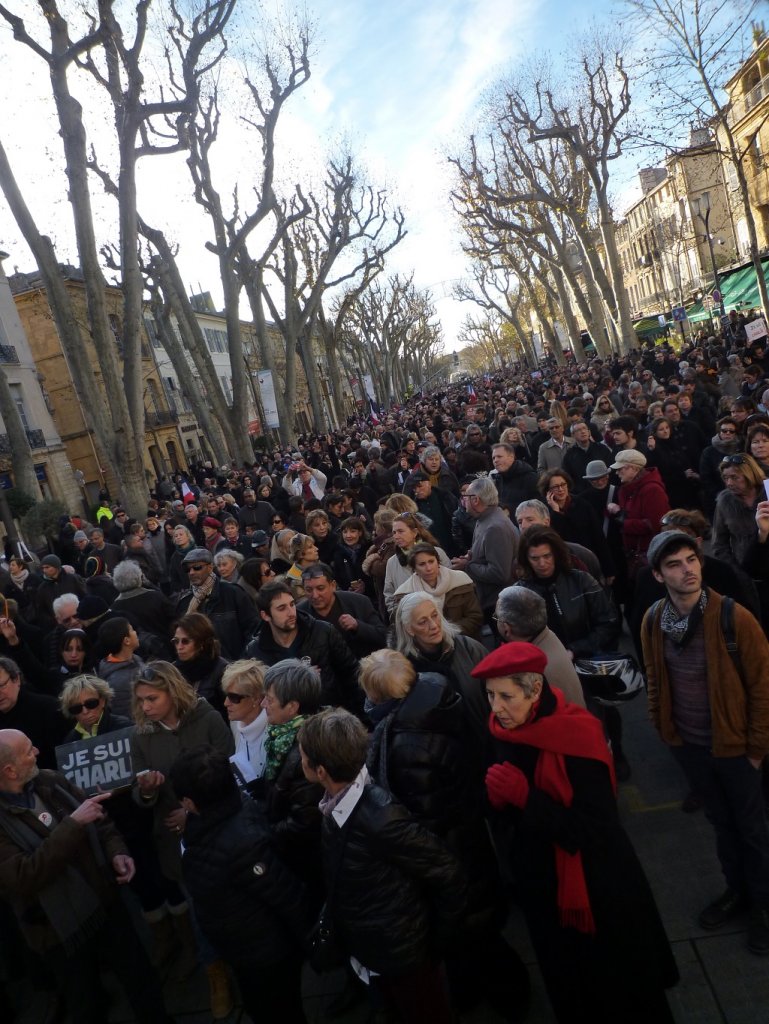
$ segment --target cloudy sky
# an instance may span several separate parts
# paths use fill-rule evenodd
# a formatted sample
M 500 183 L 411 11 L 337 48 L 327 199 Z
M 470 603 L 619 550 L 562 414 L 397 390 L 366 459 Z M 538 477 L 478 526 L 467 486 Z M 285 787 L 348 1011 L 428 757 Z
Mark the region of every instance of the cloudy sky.
M 281 171 L 287 180 L 301 177 L 308 160 L 317 166 L 340 139 L 345 139 L 360 156 L 372 180 L 386 183 L 406 213 L 409 235 L 390 260 L 392 270 L 415 271 L 415 282 L 433 292 L 448 348 L 454 349 L 457 329 L 470 308 L 451 299 L 451 287 L 466 271 L 456 224 L 447 196 L 452 183 L 445 153 L 456 151 L 472 129 L 480 101 L 489 85 L 539 49 L 558 53 L 591 18 L 604 16 L 610 1 L 516 0 L 388 0 L 328 0 L 307 8 L 318 27 L 311 81 L 291 99 L 280 130 Z M 1 27 L 0 42 L 4 71 L 0 85 L 0 134 L 41 225 L 58 242 L 60 258 L 75 262 L 57 139 L 48 113 L 46 70 Z M 150 162 L 142 172 L 143 210 L 165 224 L 181 246 L 180 263 L 190 287 L 207 289 L 220 299 L 215 259 L 203 249 L 210 232 L 189 198 L 183 163 L 166 160 Z M 0 196 L 0 246 L 11 255 L 5 269 L 30 267 L 29 257 Z M 249 149 L 233 145 L 225 165 L 234 176 L 248 169 Z M 96 204 L 106 231 L 111 217 L 108 204 Z M 626 172 L 615 191 L 628 192 L 634 176 Z M 22 14 L 30 10 L 29 0 L 8 5 Z M 109 144 L 96 132 L 94 141 L 105 150 Z M 240 10 L 248 12 L 257 5 L 248 0 Z

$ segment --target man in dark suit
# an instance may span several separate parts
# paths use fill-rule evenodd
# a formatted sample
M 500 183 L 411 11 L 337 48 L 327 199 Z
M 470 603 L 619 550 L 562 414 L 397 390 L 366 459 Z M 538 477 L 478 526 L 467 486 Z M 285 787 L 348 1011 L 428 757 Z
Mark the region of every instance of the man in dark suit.
M 302 581 L 307 597 L 298 605 L 298 609 L 335 627 L 342 635 L 355 656 L 359 659 L 386 646 L 386 627 L 371 601 L 365 595 L 338 590 L 333 571 L 324 563 L 318 563 L 302 572 Z

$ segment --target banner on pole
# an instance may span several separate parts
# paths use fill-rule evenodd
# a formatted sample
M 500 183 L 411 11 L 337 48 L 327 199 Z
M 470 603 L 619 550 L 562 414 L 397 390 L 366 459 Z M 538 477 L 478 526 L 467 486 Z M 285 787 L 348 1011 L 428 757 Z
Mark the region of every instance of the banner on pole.
M 279 429 L 280 423 L 275 396 L 273 377 L 271 371 L 264 371 L 260 370 L 258 373 L 258 381 L 261 399 L 264 410 L 266 422 L 266 426 L 270 429 Z

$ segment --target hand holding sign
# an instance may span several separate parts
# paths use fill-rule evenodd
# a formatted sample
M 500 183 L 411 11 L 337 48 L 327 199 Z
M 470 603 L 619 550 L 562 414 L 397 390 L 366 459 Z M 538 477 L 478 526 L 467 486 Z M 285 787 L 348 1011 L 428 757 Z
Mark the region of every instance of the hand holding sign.
M 111 797 L 111 793 L 107 792 L 105 793 L 100 793 L 86 799 L 71 815 L 71 819 L 79 824 L 84 826 L 104 818 L 105 812 L 101 805 L 103 802 Z

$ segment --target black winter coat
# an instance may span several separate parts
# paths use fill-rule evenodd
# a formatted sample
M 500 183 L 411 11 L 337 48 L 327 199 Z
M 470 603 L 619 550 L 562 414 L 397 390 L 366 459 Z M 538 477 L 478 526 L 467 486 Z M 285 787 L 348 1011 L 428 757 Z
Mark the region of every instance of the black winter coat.
M 578 656 L 589 656 L 596 653 L 615 650 L 620 628 L 616 608 L 611 597 L 589 574 L 578 570 L 572 570 L 565 573 L 558 573 L 550 579 L 531 578 L 520 581 L 517 585 L 533 590 L 546 600 L 548 625 L 568 649 Z
M 514 514 L 517 505 L 526 500 L 538 498 L 537 482 L 538 476 L 536 471 L 526 462 L 516 461 L 509 469 L 503 472 L 493 470 L 489 475 L 494 482 L 499 494 L 499 502 L 511 508 Z
M 464 917 L 466 901 L 466 881 L 461 866 L 442 841 L 413 819 L 407 810 L 379 786 L 368 783 L 346 823 L 340 828 L 332 815 L 323 816 L 323 868 L 328 890 L 336 877 L 330 910 L 341 945 L 366 967 L 382 975 L 397 975 L 424 963 L 444 949 Z
M 217 579 L 211 592 L 196 610 L 204 614 L 210 619 L 221 645 L 222 656 L 229 660 L 234 660 L 240 657 L 243 650 L 258 623 L 256 608 L 244 590 L 236 585 Z M 176 616 L 180 617 L 185 614 L 192 598 L 192 591 L 190 590 L 179 598 L 176 608 Z
M 414 817 L 445 842 L 463 866 L 469 879 L 468 912 L 465 929 L 481 930 L 505 920 L 504 901 L 499 898 L 499 881 L 496 861 L 482 814 L 483 794 L 481 775 L 486 766 L 475 754 L 462 699 L 442 676 L 432 673 L 421 673 L 410 692 L 376 727 L 369 752 L 368 767 L 373 780 L 400 801 Z
M 301 958 L 301 943 L 307 929 L 303 887 L 296 877 L 279 859 L 269 830 L 253 801 L 242 802 L 237 795 L 202 815 L 190 814 L 185 830 L 182 866 L 183 879 L 194 901 L 196 917 L 204 934 L 217 952 L 229 963 L 244 966 L 255 963 L 263 967 L 293 956 Z
M 321 669 L 322 703 L 334 706 L 342 706 L 359 715 L 363 704 L 361 693 L 357 684 L 359 664 L 342 636 L 333 626 L 299 611 L 297 617 L 299 647 L 291 653 L 275 642 L 268 624 L 264 623 L 262 627 L 246 648 L 243 657 L 259 660 L 270 666 L 289 657 L 310 657 L 312 665 Z
M 589 758 L 565 755 L 562 760 L 574 795 L 568 808 L 535 786 L 534 778 L 539 751 L 531 746 L 494 740 L 495 762 L 507 761 L 522 769 L 531 786 L 524 810 L 509 807 L 498 816 L 508 835 L 507 852 L 519 899 L 558 1021 L 588 1021 L 656 1020 L 656 1012 L 642 1016 L 639 1009 L 652 1005 L 657 1011 L 656 996 L 678 980 L 677 968 L 647 880 L 633 848 L 621 825 L 607 765 Z M 558 921 L 555 843 L 571 855 L 579 850 L 596 929 L 594 937 L 563 926 Z M 549 714 L 555 704 L 551 691 L 543 691 L 540 715 Z

